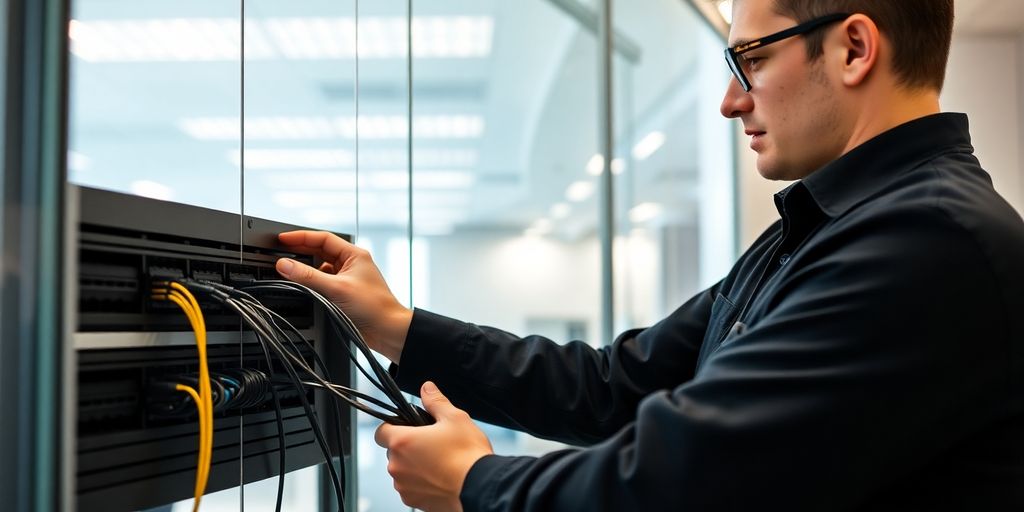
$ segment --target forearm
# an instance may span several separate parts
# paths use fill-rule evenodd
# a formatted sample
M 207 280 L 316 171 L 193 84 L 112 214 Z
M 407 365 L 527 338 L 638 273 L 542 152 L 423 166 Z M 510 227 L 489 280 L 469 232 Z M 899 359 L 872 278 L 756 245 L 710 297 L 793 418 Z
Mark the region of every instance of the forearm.
M 398 382 L 405 390 L 414 391 L 424 380 L 434 380 L 449 395 L 454 403 L 482 421 L 528 432 L 538 436 L 578 444 L 591 444 L 607 437 L 632 420 L 639 400 L 654 390 L 674 387 L 692 376 L 681 369 L 696 358 L 696 349 L 676 339 L 669 340 L 657 325 L 638 336 L 639 331 L 626 332 L 610 347 L 596 350 L 581 342 L 561 345 L 540 337 L 521 338 L 500 330 L 456 321 L 418 309 L 414 316 L 400 367 L 396 369 Z M 661 369 L 650 360 L 674 361 Z

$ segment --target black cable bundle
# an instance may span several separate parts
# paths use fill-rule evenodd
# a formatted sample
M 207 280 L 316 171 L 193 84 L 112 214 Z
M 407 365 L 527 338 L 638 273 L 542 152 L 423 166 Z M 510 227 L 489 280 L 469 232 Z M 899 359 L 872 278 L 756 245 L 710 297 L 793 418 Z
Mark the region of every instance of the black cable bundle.
M 340 510 L 344 510 L 344 497 L 342 481 L 333 463 L 326 439 L 307 397 L 304 385 L 295 366 L 323 384 L 330 385 L 309 367 L 288 332 L 281 328 L 278 321 L 287 325 L 291 331 L 297 334 L 297 330 L 281 317 L 265 307 L 248 294 L 219 283 L 182 280 L 181 284 L 192 290 L 202 292 L 236 312 L 247 326 L 254 331 L 263 351 L 268 368 L 272 370 L 274 366 L 273 352 L 295 389 L 326 463 L 339 505 Z M 280 469 L 276 510 L 280 511 L 283 493 L 286 449 L 283 423 L 276 388 L 271 382 L 268 386 L 273 398 L 280 442 L 279 457 Z M 317 362 L 325 372 L 326 367 L 313 352 Z M 300 336 L 308 345 L 308 340 Z M 339 434 L 339 443 L 343 442 Z
M 249 328 L 254 331 L 263 351 L 270 374 L 262 376 L 273 396 L 279 432 L 281 473 L 278 487 L 277 510 L 280 510 L 284 481 L 284 431 L 277 394 L 273 381 L 273 353 L 299 397 L 328 467 L 340 507 L 344 509 L 342 478 L 335 469 L 326 441 L 306 396 L 305 386 L 317 388 L 355 409 L 386 422 L 399 425 L 416 426 L 433 424 L 434 420 L 425 410 L 408 402 L 391 376 L 375 358 L 365 340 L 354 324 L 336 304 L 310 288 L 290 281 L 278 280 L 261 280 L 241 289 L 214 282 L 184 279 L 180 283 L 191 290 L 204 293 L 238 314 Z M 309 341 L 286 319 L 261 303 L 250 292 L 276 291 L 308 296 L 322 307 L 330 321 L 333 332 L 345 343 L 349 357 L 355 366 L 389 401 L 382 400 L 349 387 L 334 383 L 327 368 Z M 254 385 L 259 378 L 254 379 L 253 370 L 221 371 L 221 377 L 213 376 L 220 395 L 217 401 L 223 407 L 249 407 L 262 403 L 266 391 L 256 393 Z M 296 340 L 306 345 L 322 375 L 316 373 L 302 356 Z M 340 408 L 335 405 L 337 440 L 340 447 L 344 443 L 340 429 Z M 360 352 L 369 363 L 369 373 L 357 359 Z M 306 379 L 301 378 L 299 370 Z M 341 469 L 344 476 L 344 464 Z
M 361 411 L 391 424 L 411 426 L 420 426 L 433 424 L 434 420 L 425 410 L 408 402 L 391 376 L 377 360 L 363 337 L 349 317 L 335 304 L 319 293 L 303 285 L 289 281 L 279 280 L 260 280 L 242 289 L 248 291 L 285 291 L 311 297 L 324 309 L 331 321 L 332 328 L 346 344 L 349 349 L 349 356 L 359 371 L 390 400 L 391 404 L 382 403 L 382 401 L 347 387 L 334 384 L 330 386 L 339 398 Z M 353 346 L 363 355 L 369 364 L 374 376 L 370 375 L 358 361 Z M 356 401 L 356 397 L 383 409 L 392 414 L 385 414 Z M 329 383 L 319 382 L 308 384 L 323 387 Z

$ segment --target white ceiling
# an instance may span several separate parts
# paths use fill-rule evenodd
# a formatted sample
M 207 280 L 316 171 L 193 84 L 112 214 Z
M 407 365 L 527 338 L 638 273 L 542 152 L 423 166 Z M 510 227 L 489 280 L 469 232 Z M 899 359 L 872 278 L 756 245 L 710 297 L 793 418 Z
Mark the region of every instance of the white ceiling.
M 224 120 L 281 118 L 311 120 L 355 118 L 353 58 L 247 58 L 243 80 L 239 70 L 237 37 L 210 39 L 227 45 L 224 55 L 203 59 L 140 58 L 152 49 L 178 52 L 184 43 L 196 48 L 204 37 L 162 37 L 164 27 L 192 26 L 184 21 L 197 18 L 205 26 L 229 27 L 214 35 L 237 32 L 236 14 L 222 3 L 202 0 L 74 0 L 73 7 L 70 146 L 73 162 L 71 177 L 75 183 L 137 193 L 140 186 L 172 200 L 235 212 L 240 206 L 239 182 L 244 181 L 246 213 L 298 224 L 347 231 L 355 223 L 387 229 L 404 227 L 408 218 L 405 182 L 391 180 L 386 187 L 361 186 L 356 209 L 355 184 L 406 169 L 406 136 L 360 140 L 360 179 L 354 173 L 356 145 L 352 137 L 261 137 L 248 124 L 245 133 L 246 170 L 242 181 L 238 166 L 241 132 L 233 127 L 228 137 L 199 138 L 180 127 L 188 120 Z M 597 45 L 594 36 L 550 0 L 431 0 L 416 8 L 415 16 L 493 18 L 494 29 L 490 52 L 484 57 L 417 59 L 414 66 L 414 116 L 471 115 L 484 121 L 479 137 L 414 138 L 413 163 L 419 177 L 433 171 L 468 174 L 475 178 L 470 186 L 418 186 L 414 205 L 418 225 L 494 228 L 523 229 L 564 201 L 568 185 L 580 181 L 597 182 L 585 169 L 597 150 Z M 727 76 L 719 53 L 703 51 L 699 20 L 680 0 L 642 0 L 616 12 L 617 31 L 642 50 L 634 62 L 616 59 L 617 155 L 628 161 L 632 144 L 655 130 L 666 134 L 665 146 L 645 161 L 629 161 L 621 179 L 633 192 L 618 196 L 621 204 L 659 203 L 678 216 L 691 213 L 699 152 L 694 134 L 702 124 L 696 110 L 703 58 L 716 75 Z M 406 116 L 407 68 L 404 58 L 363 59 L 359 67 L 359 117 Z M 247 53 L 267 22 L 296 18 L 351 21 L 353 0 L 307 0 L 291 3 L 269 0 L 246 1 Z M 570 239 L 592 229 L 597 219 L 594 196 L 572 205 L 572 214 L 558 222 Z M 90 33 L 102 33 L 121 43 L 113 49 L 139 58 L 89 60 L 81 50 Z M 406 3 L 395 0 L 361 2 L 360 16 L 404 20 Z M 255 165 L 256 155 L 291 151 L 287 168 Z M 470 153 L 469 163 L 428 163 L 430 153 Z M 333 155 L 326 167 L 295 156 L 299 152 Z
M 1001 34 L 1024 33 L 1024 1 L 1020 0 L 955 0 L 956 28 L 957 33 L 970 34 Z

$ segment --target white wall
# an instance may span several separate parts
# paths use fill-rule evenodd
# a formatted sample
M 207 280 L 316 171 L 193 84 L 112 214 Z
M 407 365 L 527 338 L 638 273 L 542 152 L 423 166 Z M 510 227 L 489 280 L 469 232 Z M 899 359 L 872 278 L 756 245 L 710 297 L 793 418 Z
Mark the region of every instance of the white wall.
M 790 182 L 769 181 L 761 176 L 756 169 L 756 155 L 749 147 L 750 138 L 744 134 L 742 124 L 736 123 L 737 149 L 737 196 L 738 208 L 739 252 L 745 251 L 764 229 L 780 218 L 774 203 L 773 194 L 789 185 Z
M 943 111 L 966 112 L 970 119 L 973 145 L 983 166 L 992 176 L 995 187 L 1020 213 L 1024 211 L 1024 141 L 1024 35 L 966 36 L 956 35 L 954 40 L 941 104 Z M 754 154 L 749 148 L 741 127 L 737 127 L 737 158 L 740 246 L 742 251 L 769 225 L 778 218 L 771 195 L 787 184 L 765 180 L 757 174 L 754 164 Z
M 1024 175 L 1024 33 L 1018 35 L 1018 51 L 1017 55 L 1018 69 L 1018 91 L 1017 95 L 1018 101 L 1018 119 L 1021 125 L 1018 131 L 1019 138 L 1018 147 L 1021 152 L 1021 160 L 1019 170 L 1020 175 Z M 1018 193 L 1024 198 L 1024 178 L 1021 178 Z M 1016 204 L 1018 212 L 1022 211 L 1019 203 Z
M 946 85 L 941 98 L 943 111 L 966 112 L 970 118 L 972 141 L 981 164 L 992 176 L 995 187 L 1018 211 L 1024 211 L 1024 178 L 1022 174 L 1021 147 L 1024 118 L 1020 97 L 1024 91 L 1021 73 L 1022 60 L 1020 37 L 1015 35 L 993 36 L 958 36 L 954 38 L 947 74 Z
M 466 236 L 450 236 L 432 239 L 430 243 L 430 289 L 428 310 L 479 324 L 497 327 L 520 335 L 535 334 L 527 331 L 527 318 L 559 318 L 583 320 L 587 322 L 588 342 L 596 346 L 606 340 L 599 340 L 600 292 L 599 251 L 595 241 L 591 239 L 578 243 L 566 243 L 543 237 L 509 236 L 482 233 Z

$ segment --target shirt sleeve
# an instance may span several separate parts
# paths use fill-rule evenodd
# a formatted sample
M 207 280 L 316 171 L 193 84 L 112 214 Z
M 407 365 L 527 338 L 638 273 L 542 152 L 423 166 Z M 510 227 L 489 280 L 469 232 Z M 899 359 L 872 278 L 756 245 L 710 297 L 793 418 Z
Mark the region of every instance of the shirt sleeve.
M 813 261 L 779 285 L 785 290 L 768 315 L 747 331 L 727 338 L 690 382 L 650 394 L 639 402 L 635 420 L 595 446 L 552 453 L 539 458 L 490 455 L 477 462 L 466 478 L 461 497 L 465 511 L 559 511 L 848 510 L 862 506 L 869 497 L 918 470 L 981 427 L 1007 415 L 1010 387 L 1005 311 L 994 297 L 995 281 L 971 240 L 953 227 L 920 212 L 905 213 L 848 229 L 835 240 L 844 248 L 805 256 Z
M 526 432 L 539 437 L 580 445 L 591 444 L 607 438 L 634 419 L 637 405 L 643 397 L 659 389 L 670 389 L 692 378 L 717 286 L 694 297 L 667 318 L 650 328 L 627 331 L 619 336 L 612 345 L 596 350 L 580 340 L 561 345 L 540 336 L 519 337 L 499 329 L 462 322 L 419 309 L 415 311 L 400 364 L 391 368 L 403 390 L 417 395 L 424 380 L 433 380 L 456 406 L 468 411 L 475 419 Z

